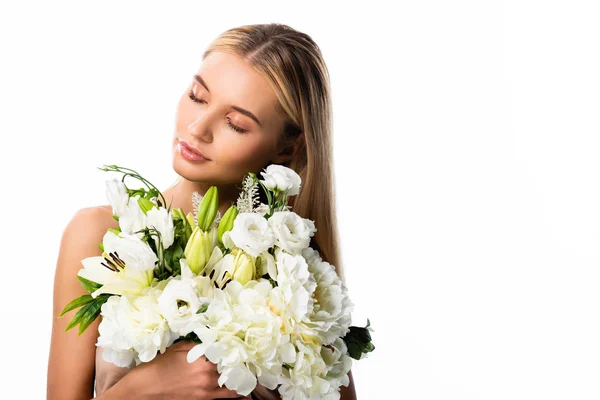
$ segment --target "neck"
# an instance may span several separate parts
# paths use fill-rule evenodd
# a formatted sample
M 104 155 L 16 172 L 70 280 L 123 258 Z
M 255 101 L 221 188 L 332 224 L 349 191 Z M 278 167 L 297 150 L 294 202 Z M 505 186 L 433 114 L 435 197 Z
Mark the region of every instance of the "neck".
M 166 206 L 171 205 L 172 208 L 181 208 L 185 215 L 193 211 L 192 199 L 192 195 L 194 191 L 198 192 L 202 197 L 207 192 L 211 185 L 206 184 L 199 182 L 193 182 L 180 177 L 179 182 L 163 192 L 163 194 L 167 203 Z M 225 185 L 221 186 L 217 186 L 219 201 L 219 210 L 222 216 L 231 205 L 235 203 L 239 195 L 240 191 L 235 185 Z

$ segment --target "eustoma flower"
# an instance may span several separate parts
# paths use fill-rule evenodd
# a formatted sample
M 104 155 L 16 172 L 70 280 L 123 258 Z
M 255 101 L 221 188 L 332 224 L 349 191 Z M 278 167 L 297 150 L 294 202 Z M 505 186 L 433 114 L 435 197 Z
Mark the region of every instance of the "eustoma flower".
M 302 218 L 295 213 L 287 211 L 277 211 L 268 220 L 269 225 L 272 229 L 275 235 L 275 245 L 292 254 L 299 254 L 304 249 L 309 246 L 310 239 L 316 231 L 315 225 L 311 220 Z
M 287 195 L 291 196 L 299 194 L 301 182 L 301 178 L 296 172 L 289 168 L 280 165 L 270 164 L 261 174 L 264 179 L 260 181 L 268 188 L 276 192 L 287 192 Z
M 273 232 L 266 219 L 262 216 L 255 213 L 240 213 L 235 220 L 233 226 L 232 230 L 223 234 L 223 243 L 229 248 L 234 245 L 243 250 L 254 257 L 267 250 L 273 246 L 275 241 L 275 237 Z

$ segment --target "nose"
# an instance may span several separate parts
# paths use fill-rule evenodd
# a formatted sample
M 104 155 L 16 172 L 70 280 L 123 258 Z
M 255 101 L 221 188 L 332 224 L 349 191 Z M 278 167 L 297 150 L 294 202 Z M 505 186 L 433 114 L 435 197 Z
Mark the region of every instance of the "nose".
M 212 142 L 213 138 L 212 128 L 210 122 L 209 116 L 205 113 L 196 116 L 193 121 L 188 124 L 188 131 L 190 135 L 198 140 L 201 140 L 208 143 Z

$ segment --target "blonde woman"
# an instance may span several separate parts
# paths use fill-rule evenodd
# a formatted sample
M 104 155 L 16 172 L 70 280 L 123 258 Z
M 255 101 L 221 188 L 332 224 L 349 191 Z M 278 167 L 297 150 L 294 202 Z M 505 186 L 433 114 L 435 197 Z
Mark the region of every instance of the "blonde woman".
M 288 166 L 301 176 L 303 184 L 300 194 L 289 199 L 289 206 L 299 214 L 314 221 L 318 230 L 312 242 L 326 260 L 340 269 L 335 207 L 331 139 L 332 133 L 330 91 L 328 72 L 319 48 L 309 36 L 282 24 L 263 24 L 238 27 L 224 32 L 205 51 L 200 69 L 193 75 L 178 104 L 172 144 L 172 165 L 179 177 L 176 183 L 163 192 L 167 202 L 187 213 L 192 211 L 192 192 L 203 194 L 211 186 L 218 186 L 221 215 L 237 198 L 242 177 L 249 171 L 258 173 L 270 163 Z M 185 341 L 177 343 L 151 361 L 131 370 L 120 368 L 103 360 L 100 348 L 96 347 L 98 320 L 79 338 L 75 330 L 65 332 L 65 328 L 72 315 L 56 318 L 68 302 L 84 293 L 76 277 L 83 258 L 101 254 L 98 246 L 107 228 L 118 227 L 109 205 L 78 210 L 63 232 L 55 276 L 53 326 L 48 369 L 47 398 L 54 400 L 90 399 L 95 395 L 100 399 L 200 399 L 245 398 L 217 384 L 218 374 L 215 364 L 199 361 L 187 363 L 186 354 L 193 344 Z M 259 386 L 252 394 L 253 399 L 279 399 L 278 393 Z M 350 384 L 342 389 L 341 400 L 351 400 L 356 398 L 351 374 Z

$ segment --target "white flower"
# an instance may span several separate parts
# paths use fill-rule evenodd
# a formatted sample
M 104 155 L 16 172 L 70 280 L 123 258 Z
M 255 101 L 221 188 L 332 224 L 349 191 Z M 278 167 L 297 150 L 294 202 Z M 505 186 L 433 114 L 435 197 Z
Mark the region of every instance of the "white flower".
M 268 188 L 274 191 L 287 192 L 287 195 L 292 196 L 298 194 L 300 190 L 301 180 L 300 176 L 293 170 L 284 166 L 274 164 L 270 164 L 261 174 L 264 179 L 260 181 Z
M 127 205 L 129 198 L 126 187 L 123 182 L 115 179 L 106 181 L 106 193 L 107 199 L 112 208 L 113 215 L 120 216 L 125 214 L 127 210 Z
M 297 254 L 309 246 L 310 238 L 317 232 L 313 221 L 300 217 L 297 213 L 286 211 L 277 211 L 267 220 L 275 235 L 275 245 L 292 254 Z
M 135 355 L 132 349 L 133 345 L 127 331 L 120 325 L 124 322 L 128 324 L 130 319 L 127 313 L 131 308 L 126 299 L 124 301 L 128 303 L 122 303 L 122 297 L 118 296 L 111 296 L 101 307 L 102 318 L 99 327 L 99 335 L 96 346 L 104 348 L 103 355 L 104 360 L 112 363 L 120 367 L 127 367 L 132 368 L 135 364 Z M 128 310 L 121 310 L 126 307 Z
M 167 322 L 158 310 L 157 298 L 161 294 L 161 290 L 151 288 L 143 295 L 132 299 L 127 296 L 111 296 L 101 309 L 102 315 L 102 320 L 99 326 L 99 334 L 97 346 L 104 348 L 103 356 L 105 360 L 112 362 L 121 367 L 131 367 L 135 364 L 152 361 L 159 350 L 162 354 L 174 341 L 179 336 L 169 329 Z
M 259 205 L 255 207 L 254 212 L 262 216 L 266 215 L 270 210 L 268 204 L 260 203 Z
M 227 232 L 223 236 L 223 244 L 230 243 L 229 240 L 235 245 L 254 257 L 267 250 L 273 246 L 275 239 L 274 234 L 267 221 L 263 216 L 255 213 L 241 213 L 235 218 L 232 230 Z
M 134 235 L 141 237 L 143 233 L 136 233 L 146 227 L 146 215 L 139 205 L 138 201 L 140 197 L 138 194 L 137 196 L 131 197 L 124 208 L 123 214 L 119 215 L 119 225 L 123 233 Z
M 276 252 L 276 272 L 270 272 L 269 275 L 277 275 L 271 277 L 277 282 L 277 286 L 273 288 L 270 294 L 269 304 L 272 311 L 281 318 L 281 328 L 284 333 L 295 335 L 304 335 L 312 338 L 316 334 L 305 327 L 302 323 L 312 311 L 313 305 L 311 296 L 316 287 L 316 283 L 309 273 L 307 264 L 302 256 L 288 254 L 278 249 Z
M 352 365 L 352 358 L 347 353 L 347 347 L 343 339 L 338 337 L 334 342 L 327 346 L 323 346 L 321 349 L 321 355 L 328 368 L 328 371 L 325 377 L 329 382 L 332 387 L 337 388 L 341 386 L 348 386 L 349 382 L 349 378 L 348 374 Z
M 122 234 L 118 236 L 109 230 L 104 236 L 103 243 L 105 251 L 102 256 L 95 256 L 86 258 L 81 261 L 84 268 L 79 271 L 78 275 L 89 280 L 103 285 L 101 288 L 92 293 L 93 298 L 102 293 L 119 294 L 131 294 L 138 295 L 151 285 L 154 275 L 154 261 L 156 257 L 146 244 L 136 237 Z
M 184 336 L 192 332 L 198 319 L 197 312 L 203 304 L 200 299 L 199 293 L 193 285 L 191 279 L 172 279 L 166 286 L 162 293 L 158 298 L 158 307 L 161 313 L 167 321 L 172 330 L 181 336 Z
M 159 232 L 164 249 L 170 248 L 174 241 L 174 226 L 172 214 L 166 208 L 160 207 L 155 207 L 148 211 L 147 214 L 145 224 L 148 227 L 154 227 Z M 155 242 L 158 247 L 158 238 L 154 235 Z
M 313 308 L 309 318 L 310 322 L 307 325 L 318 332 L 322 340 L 325 345 L 333 342 L 336 338 L 344 336 L 347 332 L 351 323 L 351 313 L 353 305 L 347 293 L 347 289 L 342 283 L 333 266 L 322 260 L 317 251 L 311 248 L 306 248 L 302 254 L 308 262 L 308 268 L 312 276 L 316 282 L 316 287 L 312 295 L 313 301 Z
M 202 343 L 194 347 L 188 354 L 188 361 L 193 362 L 204 354 L 212 362 L 216 364 L 220 373 L 219 384 L 246 396 L 255 388 L 258 375 L 258 382 L 273 389 L 280 383 L 281 367 L 282 363 L 279 357 L 280 344 L 285 343 L 289 338 L 281 335 L 279 318 L 270 311 L 268 303 L 269 291 L 273 288 L 267 280 L 262 279 L 258 281 L 251 281 L 243 286 L 238 281 L 231 281 L 223 290 L 215 289 L 214 296 L 206 311 L 200 314 L 201 322 L 194 331 Z
M 295 360 L 289 364 L 291 368 L 283 370 L 283 381 L 278 390 L 285 398 L 296 399 L 321 399 L 332 391 L 331 384 L 323 377 L 327 371 L 327 367 L 320 353 L 320 346 L 305 344 L 300 341 L 295 342 L 297 350 Z
M 104 251 L 107 253 L 113 253 L 117 254 L 119 258 L 123 260 L 128 267 L 140 271 L 144 271 L 153 269 L 158 259 L 156 255 L 146 242 L 143 241 L 134 235 L 129 235 L 122 232 L 118 236 L 108 230 L 103 239 Z

